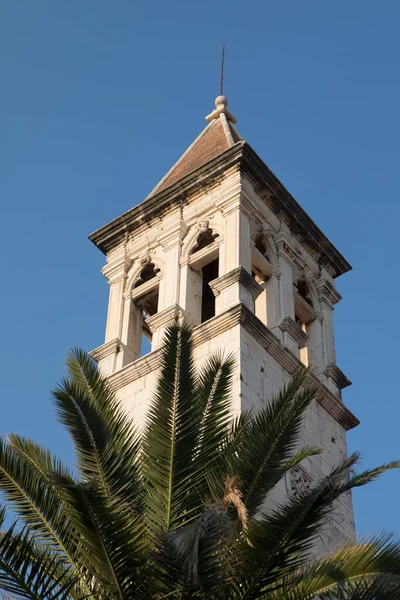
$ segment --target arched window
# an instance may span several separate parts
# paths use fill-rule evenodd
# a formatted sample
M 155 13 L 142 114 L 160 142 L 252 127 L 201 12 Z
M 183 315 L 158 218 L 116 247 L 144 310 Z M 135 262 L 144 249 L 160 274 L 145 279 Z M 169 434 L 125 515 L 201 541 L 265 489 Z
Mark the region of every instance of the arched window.
M 254 245 L 257 250 L 270 262 L 270 258 L 268 254 L 268 247 L 266 242 L 265 235 L 264 233 L 257 233 L 254 239 Z
M 215 301 L 215 296 L 209 284 L 219 276 L 219 247 L 216 242 L 219 236 L 208 226 L 208 222 L 205 220 L 198 223 L 199 233 L 193 246 L 189 254 L 189 261 L 187 276 L 187 289 L 186 312 L 194 326 L 204 322 L 215 316 L 216 312 Z
M 298 278 L 293 287 L 294 297 L 295 321 L 304 333 L 308 335 L 310 334 L 310 327 L 316 316 L 313 306 L 312 294 L 306 279 Z M 310 348 L 306 346 L 300 350 L 300 360 L 304 365 L 308 366 L 310 359 Z
M 159 271 L 152 262 L 148 262 L 150 263 L 146 264 L 140 273 L 139 277 L 135 283 L 133 288 L 136 288 L 156 277 Z
M 214 234 L 210 228 L 208 228 L 203 231 L 201 231 L 197 238 L 196 243 L 193 247 L 191 251 L 191 255 L 195 253 L 212 244 L 218 236 L 218 233 Z
M 142 260 L 142 268 L 132 285 L 130 295 L 129 314 L 124 318 L 126 330 L 125 336 L 129 359 L 125 364 L 130 362 L 151 351 L 152 337 L 152 333 L 148 321 L 158 312 L 160 271 L 150 259 L 150 257 L 144 257 Z

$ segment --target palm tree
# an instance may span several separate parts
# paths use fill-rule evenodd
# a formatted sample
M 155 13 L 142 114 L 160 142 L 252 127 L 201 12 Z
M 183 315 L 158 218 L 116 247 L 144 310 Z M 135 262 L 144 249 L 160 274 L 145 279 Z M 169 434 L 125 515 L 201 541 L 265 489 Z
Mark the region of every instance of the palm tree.
M 273 400 L 254 412 L 244 412 L 233 421 L 230 395 L 234 360 L 217 354 L 209 358 L 198 375 L 194 369 L 191 329 L 185 325 L 168 328 L 163 346 L 161 372 L 143 431 L 136 430 L 89 355 L 74 349 L 67 361 L 68 375 L 53 392 L 58 417 L 70 433 L 76 450 L 77 472 L 73 473 L 47 450 L 29 440 L 13 434 L 0 442 L 0 489 L 6 505 L 17 517 L 16 523 L 0 534 L 0 589 L 5 599 L 27 598 L 33 600 L 120 600 L 145 599 L 306 600 L 317 596 L 323 600 L 392 600 L 400 597 L 400 546 L 393 538 L 381 536 L 355 544 L 349 543 L 326 556 L 313 557 L 314 542 L 334 510 L 335 501 L 345 492 L 369 482 L 399 463 L 391 463 L 371 470 L 355 473 L 358 456 L 353 454 L 334 469 L 331 474 L 273 510 L 265 510 L 265 501 L 287 472 L 320 449 L 309 447 L 297 448 L 304 414 L 316 391 L 307 387 L 307 370 L 299 372 Z M 6 517 L 4 508 L 0 516 L 3 525 Z

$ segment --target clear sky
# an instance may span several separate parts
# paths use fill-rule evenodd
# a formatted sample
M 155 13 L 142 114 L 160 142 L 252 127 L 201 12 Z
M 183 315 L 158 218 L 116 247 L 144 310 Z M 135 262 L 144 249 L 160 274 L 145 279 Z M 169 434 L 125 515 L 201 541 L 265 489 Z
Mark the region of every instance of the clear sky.
M 100 272 L 104 257 L 87 239 L 88 234 L 140 202 L 199 133 L 218 93 L 221 44 L 227 42 L 225 92 L 241 133 L 355 268 L 336 282 L 343 299 L 335 312 L 338 365 L 354 383 L 344 392 L 344 401 L 362 422 L 348 437 L 350 450 L 361 450 L 365 467 L 400 458 L 399 407 L 399 195 L 400 3 L 396 0 L 337 0 L 333 3 L 314 0 L 201 1 L 75 0 L 3 0 L 0 5 L 0 170 L 2 286 L 0 301 L 2 321 L 1 366 L 1 434 L 13 431 L 35 438 L 72 462 L 70 442 L 56 423 L 49 391 L 64 371 L 64 358 L 70 346 L 78 345 L 90 350 L 104 341 L 108 286 Z M 360 534 L 383 529 L 400 533 L 400 472 L 395 472 L 355 494 L 356 521 Z

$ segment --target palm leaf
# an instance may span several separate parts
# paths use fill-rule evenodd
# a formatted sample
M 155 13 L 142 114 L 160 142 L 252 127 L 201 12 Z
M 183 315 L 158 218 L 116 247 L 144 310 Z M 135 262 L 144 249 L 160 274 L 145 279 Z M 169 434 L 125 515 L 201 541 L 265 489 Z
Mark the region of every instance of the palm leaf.
M 391 599 L 400 597 L 400 544 L 389 536 L 383 535 L 369 541 L 364 539 L 357 545 L 347 544 L 331 555 L 325 558 L 315 560 L 312 566 L 302 572 L 297 583 L 290 585 L 290 592 L 284 597 L 288 600 L 310 600 L 317 595 L 325 600 L 342 596 L 348 598 L 354 596 L 371 598 L 380 597 L 379 594 L 387 594 L 389 589 L 392 594 Z
M 307 368 L 299 371 L 277 396 L 263 406 L 254 414 L 247 427 L 243 445 L 236 454 L 237 458 L 234 468 L 242 483 L 243 499 L 250 516 L 255 515 L 260 509 L 268 493 L 291 467 L 292 456 L 298 444 L 305 411 L 312 401 L 315 395 L 315 389 L 301 390 L 308 373 Z M 304 456 L 309 456 L 321 452 L 317 447 L 303 449 Z
M 13 594 L 16 598 L 24 598 L 32 600 L 66 600 L 72 598 L 83 598 L 89 596 L 78 593 L 79 587 L 76 576 L 72 574 L 69 566 L 55 553 L 48 547 L 43 548 L 34 542 L 34 538 L 29 529 L 24 529 L 20 532 L 15 532 L 15 523 L 9 530 L 0 534 L 0 589 L 4 592 Z M 4 520 L 4 511 L 1 515 L 2 523 Z
M 190 501 L 189 496 L 193 493 L 197 499 L 193 486 L 189 483 L 192 472 L 192 459 L 196 446 L 196 436 L 194 432 L 198 431 L 201 415 L 196 400 L 196 388 L 192 349 L 191 329 L 185 324 L 181 327 L 173 326 L 166 331 L 162 354 L 161 372 L 154 397 L 149 408 L 143 441 L 144 463 L 144 471 L 146 479 L 148 507 L 155 527 L 168 530 L 175 527 L 184 517 L 187 504 L 193 505 L 197 500 Z

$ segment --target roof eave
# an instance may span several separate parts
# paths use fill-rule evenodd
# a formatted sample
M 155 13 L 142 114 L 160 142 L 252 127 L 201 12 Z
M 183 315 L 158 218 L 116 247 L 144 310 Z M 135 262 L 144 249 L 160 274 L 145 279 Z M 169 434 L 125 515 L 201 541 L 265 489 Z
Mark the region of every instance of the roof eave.
M 261 187 L 269 190 L 272 194 L 272 199 L 275 207 L 285 212 L 289 219 L 293 230 L 304 236 L 320 252 L 322 260 L 333 267 L 333 276 L 337 277 L 351 270 L 351 266 L 278 179 L 251 147 L 247 142 L 239 141 L 233 146 L 163 190 L 152 195 L 142 202 L 119 217 L 89 235 L 89 239 L 105 254 L 125 237 L 126 233 L 132 231 L 174 205 L 178 205 L 191 193 L 236 164 L 240 164 L 241 171 L 247 174 L 258 182 Z
M 319 250 L 322 260 L 331 264 L 335 272 L 333 277 L 337 277 L 351 270 L 352 267 L 340 252 L 336 248 L 308 215 L 305 211 L 248 143 L 244 143 L 242 168 L 257 178 L 261 186 L 269 189 L 272 193 L 272 199 L 274 204 L 288 215 L 293 229 L 310 240 L 311 244 Z
M 149 221 L 154 217 L 172 206 L 179 204 L 187 195 L 219 175 L 226 170 L 236 164 L 240 163 L 244 141 L 239 141 L 233 146 L 163 190 L 148 197 L 138 205 L 94 232 L 87 237 L 105 254 L 120 241 L 130 231 Z

